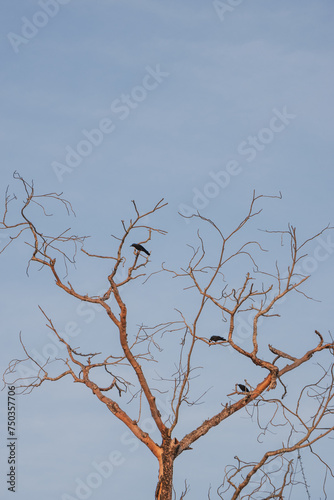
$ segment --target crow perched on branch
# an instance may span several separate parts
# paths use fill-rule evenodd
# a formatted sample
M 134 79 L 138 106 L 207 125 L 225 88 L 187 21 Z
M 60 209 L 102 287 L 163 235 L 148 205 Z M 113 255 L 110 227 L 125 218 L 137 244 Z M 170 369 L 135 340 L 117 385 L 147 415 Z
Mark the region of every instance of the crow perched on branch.
M 245 385 L 241 384 L 237 384 L 241 391 L 244 392 L 250 392 L 249 390 Z
M 142 251 L 148 255 L 149 257 L 150 253 L 140 244 L 137 244 L 135 243 L 130 246 L 133 247 L 138 251 Z
M 209 339 L 210 344 L 211 342 L 226 341 L 226 339 L 222 337 L 214 335 Z

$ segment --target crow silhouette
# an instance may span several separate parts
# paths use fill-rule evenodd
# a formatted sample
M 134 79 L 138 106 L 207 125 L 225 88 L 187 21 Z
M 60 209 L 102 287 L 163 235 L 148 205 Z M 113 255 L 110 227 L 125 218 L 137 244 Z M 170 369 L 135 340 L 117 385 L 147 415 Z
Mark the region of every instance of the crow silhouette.
M 222 337 L 214 335 L 209 339 L 210 344 L 211 342 L 226 341 L 226 339 Z
M 241 384 L 237 384 L 241 391 L 244 392 L 250 392 L 249 390 L 245 385 Z
M 130 246 L 133 247 L 138 251 L 142 251 L 148 255 L 149 257 L 150 253 L 140 244 L 137 244 L 135 243 Z

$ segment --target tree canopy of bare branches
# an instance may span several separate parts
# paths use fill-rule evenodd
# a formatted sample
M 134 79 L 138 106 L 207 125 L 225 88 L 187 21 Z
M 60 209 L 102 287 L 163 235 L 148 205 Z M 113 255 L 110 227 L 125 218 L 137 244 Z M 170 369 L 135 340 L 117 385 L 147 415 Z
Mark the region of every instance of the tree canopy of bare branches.
M 294 484 L 295 463 L 290 457 L 293 451 L 307 449 L 322 462 L 327 474 L 333 476 L 331 465 L 323 460 L 314 447 L 333 432 L 333 393 L 334 385 L 333 362 L 323 368 L 322 357 L 325 352 L 334 354 L 334 340 L 315 330 L 312 347 L 298 352 L 286 352 L 279 343 L 272 345 L 266 340 L 265 329 L 270 328 L 270 318 L 278 316 L 277 305 L 290 294 L 300 293 L 308 300 L 302 286 L 310 276 L 300 272 L 299 263 L 306 254 L 308 243 L 327 230 L 329 226 L 302 242 L 298 241 L 296 228 L 291 225 L 284 231 L 265 230 L 266 237 L 279 237 L 287 249 L 287 264 L 283 270 L 274 257 L 272 269 L 268 271 L 259 263 L 266 250 L 258 239 L 242 241 L 243 229 L 261 213 L 260 203 L 265 196 L 253 194 L 248 211 L 228 234 L 217 223 L 198 213 L 190 217 L 215 234 L 217 246 L 208 252 L 201 230 L 197 232 L 198 246 L 191 246 L 191 254 L 188 264 L 175 271 L 162 262 L 159 273 L 183 281 L 185 289 L 191 289 L 198 299 L 191 315 L 178 310 L 178 320 L 147 327 L 141 326 L 136 336 L 130 337 L 128 333 L 128 312 L 123 290 L 141 277 L 146 282 L 152 280 L 157 271 L 149 273 L 151 257 L 135 249 L 131 261 L 125 259 L 124 250 L 130 246 L 138 229 L 147 235 L 139 244 L 146 245 L 157 235 L 165 235 L 166 231 L 147 223 L 148 216 L 157 217 L 166 204 L 163 199 L 143 213 L 132 200 L 134 215 L 128 222 L 121 220 L 121 234 L 113 237 L 117 247 L 111 255 L 102 255 L 87 249 L 86 236 L 72 235 L 69 228 L 52 235 L 36 226 L 33 209 L 41 210 L 47 222 L 49 215 L 48 202 L 59 203 L 68 214 L 74 214 L 72 205 L 58 193 L 36 194 L 34 185 L 15 173 L 14 177 L 23 188 L 26 197 L 15 216 L 10 209 L 19 203 L 15 196 L 6 192 L 1 228 L 11 235 L 1 252 L 22 237 L 31 250 L 27 271 L 36 263 L 38 267 L 48 270 L 57 287 L 79 301 L 94 304 L 102 309 L 114 326 L 113 335 L 119 346 L 120 354 L 94 352 L 84 353 L 58 332 L 54 320 L 41 308 L 47 327 L 66 349 L 66 357 L 58 361 L 56 374 L 51 361 L 43 365 L 34 359 L 20 336 L 25 358 L 11 360 L 4 376 L 4 382 L 20 387 L 22 392 L 28 393 L 48 381 L 53 382 L 66 378 L 83 385 L 152 452 L 158 461 L 159 471 L 155 495 L 156 500 L 171 500 L 173 496 L 173 472 L 175 459 L 187 450 L 192 450 L 196 441 L 243 409 L 255 420 L 259 429 L 259 439 L 278 425 L 288 429 L 286 441 L 250 461 L 236 456 L 233 465 L 227 465 L 216 494 L 221 499 L 254 498 L 284 498 L 289 485 Z M 193 358 L 197 347 L 212 344 L 200 324 L 207 307 L 213 307 L 225 322 L 227 335 L 216 343 L 225 346 L 259 369 L 256 384 L 251 386 L 247 379 L 236 385 L 226 404 L 220 404 L 211 416 L 184 435 L 177 434 L 184 405 L 196 405 L 191 388 L 195 368 Z M 155 395 L 159 387 L 159 380 L 153 380 L 145 373 L 144 362 L 154 360 L 153 347 L 158 350 L 160 339 L 168 335 L 177 335 L 180 341 L 180 353 L 174 354 L 175 371 L 169 378 L 160 380 L 164 385 L 169 384 L 170 414 L 163 417 Z M 78 253 L 89 259 L 109 259 L 112 268 L 106 278 L 105 290 L 100 295 L 89 295 L 68 281 L 68 267 L 75 263 Z M 309 363 L 312 357 L 319 365 L 323 375 L 302 389 L 293 406 L 285 405 L 286 386 L 284 381 L 287 374 L 298 371 L 302 365 Z M 252 316 L 252 334 L 246 346 L 240 341 L 236 331 L 236 319 L 245 313 Z M 120 402 L 133 384 L 124 377 L 123 366 L 132 371 L 137 384 L 131 395 L 131 401 L 139 404 L 139 416 Z M 141 428 L 141 409 L 146 406 L 162 439 L 159 443 Z M 238 269 L 240 260 L 247 261 L 248 270 L 233 288 L 227 278 L 232 268 Z M 36 377 L 27 379 L 18 375 L 20 365 L 29 359 L 36 365 Z M 109 381 L 101 387 L 96 376 L 102 370 Z M 311 415 L 304 411 L 305 400 L 312 403 Z M 189 490 L 188 483 L 178 498 L 184 498 Z M 282 472 L 279 476 L 270 474 L 273 470 Z M 209 488 L 208 499 L 213 494 Z

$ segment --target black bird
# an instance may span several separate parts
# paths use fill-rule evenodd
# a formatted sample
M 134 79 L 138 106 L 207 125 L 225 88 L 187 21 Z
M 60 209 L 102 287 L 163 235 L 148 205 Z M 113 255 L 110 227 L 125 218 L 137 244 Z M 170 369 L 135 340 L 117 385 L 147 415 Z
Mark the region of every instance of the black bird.
M 211 342 L 226 341 L 226 339 L 222 337 L 214 335 L 209 339 L 210 344 Z
M 135 243 L 130 246 L 133 247 L 140 252 L 141 251 L 142 251 L 148 255 L 149 257 L 150 253 L 140 244 L 137 244 Z
M 244 392 L 250 392 L 249 390 L 245 385 L 241 384 L 237 384 L 241 391 Z

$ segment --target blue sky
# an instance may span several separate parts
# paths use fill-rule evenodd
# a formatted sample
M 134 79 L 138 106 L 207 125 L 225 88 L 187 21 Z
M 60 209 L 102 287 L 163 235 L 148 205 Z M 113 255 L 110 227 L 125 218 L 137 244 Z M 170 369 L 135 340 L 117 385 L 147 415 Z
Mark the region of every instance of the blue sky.
M 76 233 L 92 236 L 87 249 L 105 254 L 115 249 L 111 233 L 121 234 L 120 220 L 132 217 L 132 198 L 142 210 L 150 210 L 163 196 L 169 205 L 150 220 L 168 231 L 168 236 L 155 235 L 150 245 L 152 252 L 150 271 L 156 271 L 164 261 L 178 269 L 189 259 L 189 244 L 196 245 L 197 222 L 187 222 L 179 215 L 199 211 L 228 231 L 245 215 L 254 189 L 260 194 L 283 195 L 282 200 L 263 200 L 261 216 L 244 235 L 250 239 L 258 236 L 257 228 L 285 229 L 289 222 L 298 227 L 301 239 L 310 237 L 333 220 L 333 23 L 334 9 L 332 1 L 209 1 L 159 2 L 63 0 L 2 2 L 1 13 L 1 189 L 4 194 L 7 184 L 21 201 L 23 194 L 11 175 L 16 170 L 28 180 L 34 179 L 37 192 L 61 191 L 72 203 L 78 217 L 69 220 L 64 211 L 55 210 L 54 227 L 72 227 Z M 138 499 L 153 497 L 158 466 L 145 448 L 131 441 L 126 430 L 84 389 L 66 381 L 47 385 L 18 400 L 19 474 L 17 500 L 39 498 L 60 499 L 66 494 L 74 496 L 77 478 L 84 481 L 98 464 L 110 457 L 115 461 L 113 472 L 88 497 L 96 500 L 111 494 L 117 499 L 131 496 L 130 474 L 138 481 Z M 21 356 L 18 334 L 21 330 L 29 346 L 41 354 L 52 343 L 37 305 L 45 307 L 62 331 L 72 321 L 78 326 L 78 345 L 89 346 L 93 336 L 99 346 L 108 345 L 110 326 L 98 312 L 80 310 L 74 300 L 64 297 L 45 273 L 32 268 L 26 277 L 27 247 L 23 242 L 10 246 L 0 259 L 2 280 L 1 369 L 3 373 L 10 359 Z M 298 297 L 281 305 L 282 317 L 271 325 L 269 336 L 292 342 L 292 350 L 312 345 L 314 328 L 324 332 L 332 329 L 333 249 L 326 237 L 309 245 L 311 278 L 305 289 L 321 302 L 308 302 Z M 217 487 L 225 465 L 237 454 L 250 451 L 250 435 L 254 435 L 254 424 L 243 414 L 215 429 L 176 462 L 175 481 L 179 493 L 186 477 L 191 487 L 190 498 L 205 498 L 208 486 Z M 172 280 L 162 281 L 157 276 L 144 286 L 139 282 L 125 292 L 131 308 L 131 325 L 176 319 L 175 306 L 192 315 L 195 299 Z M 221 364 L 221 349 L 213 348 L 198 353 L 197 364 L 203 364 L 203 376 L 198 387 L 207 388 L 219 367 L 224 395 L 232 390 L 225 382 L 239 376 L 237 357 L 229 352 Z M 104 288 L 106 268 L 79 258 L 76 282 L 93 290 Z M 185 412 L 186 424 L 180 428 L 179 437 L 213 413 L 219 388 L 215 387 L 207 396 L 206 404 Z M 304 456 L 313 499 L 323 494 L 311 478 L 314 465 Z M 221 331 L 221 318 L 208 313 L 206 326 L 213 334 Z M 161 362 L 165 371 L 171 370 L 173 360 L 168 341 Z M 4 436 L 6 392 L 1 392 L 2 432 Z M 281 251 L 277 240 L 270 244 L 272 263 Z M 246 363 L 247 375 L 254 383 L 259 380 L 257 371 Z M 1 470 L 6 470 L 6 450 L 1 449 Z M 211 232 L 205 232 L 209 246 L 217 243 Z M 231 270 L 231 284 L 239 279 L 238 269 Z M 10 498 L 4 483 L 0 484 L 2 498 Z M 317 259 L 319 245 L 325 250 L 324 260 Z M 310 372 L 301 369 L 298 383 Z M 302 494 L 298 489 L 290 495 L 292 500 Z M 333 482 L 328 488 L 333 497 Z

